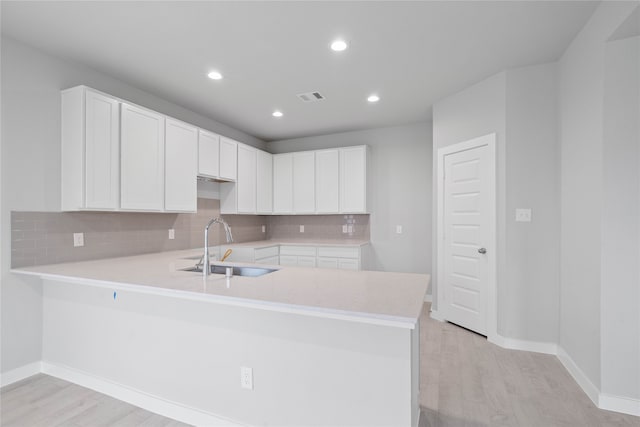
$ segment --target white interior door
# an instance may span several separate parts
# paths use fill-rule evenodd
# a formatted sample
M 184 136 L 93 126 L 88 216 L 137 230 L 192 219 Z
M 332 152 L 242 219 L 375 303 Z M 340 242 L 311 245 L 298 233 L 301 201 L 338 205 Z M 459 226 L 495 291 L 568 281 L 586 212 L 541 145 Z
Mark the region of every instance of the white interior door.
M 495 310 L 495 305 L 488 303 L 494 294 L 491 288 L 494 284 L 492 271 L 495 258 L 495 163 L 493 153 L 493 146 L 483 142 L 483 138 L 461 144 L 460 151 L 451 151 L 442 155 L 443 176 L 442 181 L 441 214 L 441 267 L 439 291 L 444 291 L 438 304 L 443 303 L 442 311 L 446 320 L 487 336 L 490 310 Z M 496 137 L 491 135 L 492 140 Z

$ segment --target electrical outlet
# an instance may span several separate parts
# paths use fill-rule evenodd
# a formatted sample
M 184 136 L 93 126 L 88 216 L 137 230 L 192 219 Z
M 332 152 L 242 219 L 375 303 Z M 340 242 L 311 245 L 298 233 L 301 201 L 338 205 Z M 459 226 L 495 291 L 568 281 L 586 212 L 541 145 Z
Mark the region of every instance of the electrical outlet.
M 527 208 L 518 208 L 516 209 L 515 220 L 517 222 L 531 222 L 532 220 L 532 210 Z
M 241 384 L 241 388 L 252 390 L 253 390 L 253 377 L 252 368 L 246 367 L 242 367 L 240 368 Z
M 304 225 L 300 225 L 300 233 L 304 233 L 305 232 L 305 228 Z
M 396 233 L 398 234 L 402 234 L 403 232 L 402 225 L 397 225 L 396 228 Z
M 342 225 L 342 233 L 347 233 L 348 231 L 348 225 L 344 224 L 346 225 Z
M 175 230 L 173 229 L 169 229 L 168 232 L 168 239 L 172 240 L 175 239 Z
M 262 233 L 265 233 L 266 231 L 266 225 L 262 225 Z
M 74 247 L 80 247 L 84 246 L 84 234 L 82 233 L 73 233 Z
M 347 228 L 348 232 L 349 233 L 353 233 L 354 231 L 354 226 L 353 224 L 349 224 Z

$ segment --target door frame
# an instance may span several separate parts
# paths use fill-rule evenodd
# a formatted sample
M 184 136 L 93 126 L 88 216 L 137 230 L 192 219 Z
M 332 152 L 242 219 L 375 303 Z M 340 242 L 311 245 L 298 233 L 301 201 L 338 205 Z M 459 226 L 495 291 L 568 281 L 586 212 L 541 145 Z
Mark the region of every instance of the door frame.
M 497 163 L 496 154 L 496 133 L 486 135 L 437 149 L 437 221 L 436 226 L 437 250 L 437 276 L 436 287 L 437 313 L 433 317 L 439 320 L 448 321 L 447 307 L 444 300 L 444 291 L 440 292 L 438 288 L 444 283 L 444 255 L 445 251 L 444 238 L 444 160 L 447 155 L 465 151 L 484 146 L 489 150 L 489 158 L 492 163 L 489 168 L 489 178 L 490 182 L 488 197 L 492 200 L 489 204 L 491 208 L 489 226 L 489 239 L 486 245 L 490 249 L 487 254 L 488 267 L 487 290 L 487 340 L 494 342 L 497 337 L 497 243 L 497 214 L 496 167 Z

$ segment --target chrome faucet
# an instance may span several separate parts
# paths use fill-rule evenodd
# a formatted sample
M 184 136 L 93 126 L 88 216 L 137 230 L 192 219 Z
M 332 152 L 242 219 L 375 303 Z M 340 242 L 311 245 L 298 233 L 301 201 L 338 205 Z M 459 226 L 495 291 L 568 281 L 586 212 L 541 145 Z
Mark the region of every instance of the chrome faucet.
M 216 223 L 220 224 L 224 227 L 226 238 L 227 243 L 233 243 L 233 238 L 230 227 L 221 217 L 211 219 L 205 228 L 204 233 L 204 247 L 203 264 L 203 275 L 205 278 L 211 273 L 210 270 L 211 270 L 209 256 L 209 237 L 208 235 L 210 226 Z

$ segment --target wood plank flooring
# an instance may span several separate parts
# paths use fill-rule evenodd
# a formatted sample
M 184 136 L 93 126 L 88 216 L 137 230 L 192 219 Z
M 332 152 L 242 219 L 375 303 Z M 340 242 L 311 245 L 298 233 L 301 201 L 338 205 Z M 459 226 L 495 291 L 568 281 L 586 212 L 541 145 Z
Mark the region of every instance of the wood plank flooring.
M 420 373 L 422 414 L 419 427 L 471 427 L 494 426 L 533 427 L 640 427 L 640 418 L 597 409 L 554 356 L 504 349 L 489 343 L 484 337 L 451 324 L 438 322 L 429 317 L 430 304 L 425 304 L 421 320 L 420 339 L 421 350 Z M 2 388 L 0 392 L 0 425 L 4 427 L 48 427 L 59 426 L 82 427 L 117 426 L 177 427 L 187 425 L 160 416 L 85 388 L 45 375 L 38 375 Z
M 125 427 L 180 427 L 188 425 L 161 416 L 77 385 L 47 375 L 40 374 L 2 388 L 0 394 L 0 426 L 5 427 L 52 427 L 56 426 L 79 427 L 98 427 L 102 426 Z
M 488 342 L 485 337 L 451 324 L 438 322 L 429 317 L 430 304 L 425 304 L 420 324 L 420 343 L 421 347 L 420 374 L 422 416 L 420 420 L 420 427 L 470 427 L 493 426 L 536 427 L 610 427 L 640 427 L 640 418 L 598 409 L 577 384 L 555 356 L 521 351 L 504 349 Z

